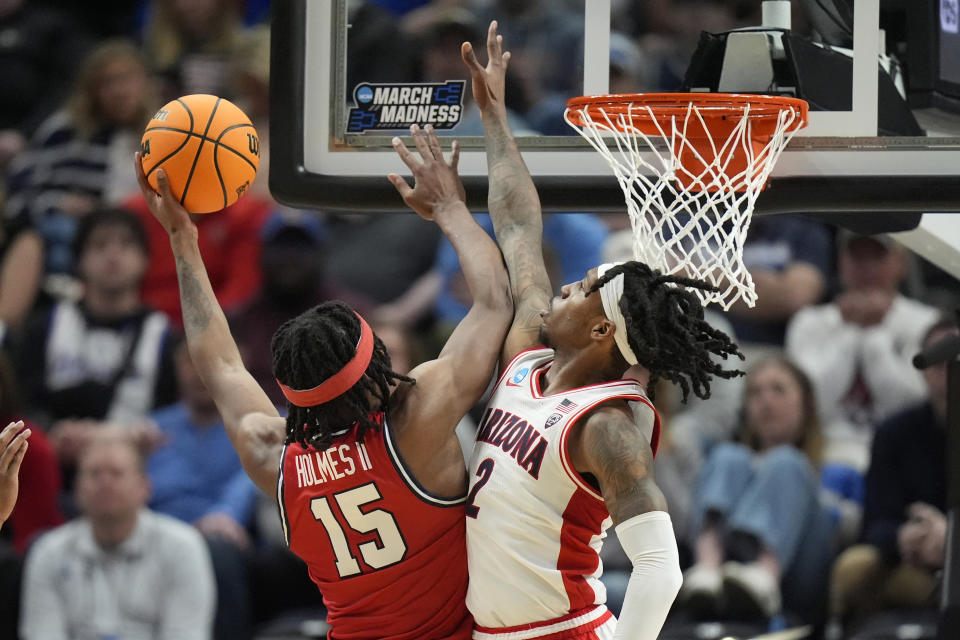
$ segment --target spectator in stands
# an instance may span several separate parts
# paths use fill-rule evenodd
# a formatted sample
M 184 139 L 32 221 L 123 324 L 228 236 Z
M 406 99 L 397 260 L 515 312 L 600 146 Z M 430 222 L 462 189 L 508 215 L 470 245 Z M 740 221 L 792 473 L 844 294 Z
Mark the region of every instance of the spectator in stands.
M 140 452 L 130 440 L 120 435 L 103 433 L 90 444 L 81 458 L 76 491 L 83 516 L 43 536 L 30 551 L 26 560 L 20 634 L 24 640 L 112 638 L 152 638 L 170 640 L 209 640 L 215 594 L 209 555 L 198 532 L 173 519 L 145 509 L 151 491 Z
M 907 257 L 905 250 L 887 236 L 860 236 L 843 230 L 838 236 L 839 252 L 838 268 L 841 290 L 831 303 L 800 310 L 789 323 L 786 338 L 787 353 L 814 381 L 827 443 L 826 459 L 848 465 L 861 471 L 866 470 L 874 427 L 884 419 L 924 397 L 927 392 L 921 374 L 911 366 L 911 359 L 918 349 L 922 336 L 937 318 L 937 310 L 897 293 L 905 274 Z
M 787 360 L 777 359 L 761 362 L 751 370 L 746 382 L 742 443 L 718 444 L 711 452 L 702 471 L 694 499 L 694 566 L 687 571 L 681 600 L 697 614 L 739 617 L 772 617 L 784 608 L 805 616 L 815 616 L 834 551 L 835 523 L 819 500 L 820 486 L 815 469 L 820 464 L 822 437 L 811 383 L 801 370 Z
M 199 246 L 218 300 L 227 313 L 235 311 L 247 303 L 255 296 L 261 285 L 260 259 L 261 249 L 260 235 L 263 224 L 271 210 L 272 203 L 254 193 L 248 193 L 232 205 L 214 215 L 196 215 L 194 220 L 198 230 Z M 176 266 L 167 234 L 151 214 L 143 197 L 139 193 L 124 203 L 123 207 L 136 213 L 147 234 L 150 259 L 142 286 L 143 299 L 146 304 L 166 314 L 175 327 L 182 327 L 182 320 Z M 256 182 L 261 180 L 262 167 Z
M 324 301 L 339 299 L 345 301 L 361 314 L 366 314 L 371 308 L 371 304 L 363 298 L 338 285 L 324 275 L 324 228 L 318 213 L 280 208 L 272 213 L 262 230 L 261 266 L 263 285 L 255 298 L 231 317 L 231 328 L 243 353 L 244 361 L 249 371 L 277 406 L 285 406 L 285 401 L 273 374 L 273 359 L 270 347 L 272 336 L 283 322 Z
M 730 310 L 728 316 L 734 327 L 742 350 L 749 360 L 771 354 L 771 350 L 781 350 L 784 344 L 787 323 L 799 310 L 817 303 L 824 294 L 831 267 L 829 234 L 821 223 L 786 216 L 759 217 L 751 223 L 743 255 L 744 264 L 752 277 L 757 293 L 756 305 L 750 309 L 740 300 Z
M 60 471 L 52 447 L 42 431 L 19 419 L 20 407 L 15 374 L 2 348 L 0 348 L 0 425 L 8 425 L 0 434 L 0 553 L 0 638 L 16 638 L 23 556 L 28 544 L 41 532 L 64 522 L 58 504 L 60 485 Z M 27 488 L 24 492 L 26 499 L 17 500 L 18 486 Z
M 24 431 L 30 431 L 30 444 L 20 466 L 20 484 L 29 488 L 29 499 L 15 503 L 5 502 L 0 490 L 0 524 L 9 517 L 7 533 L 12 529 L 11 543 L 14 549 L 21 555 L 36 535 L 63 522 L 63 518 L 58 503 L 61 486 L 60 470 L 55 453 L 50 442 L 43 431 L 19 418 L 22 413 L 21 398 L 17 383 L 17 377 L 4 350 L 0 347 L 0 424 L 19 422 Z M 7 480 L 15 480 L 16 475 L 9 465 Z M 4 473 L 4 465 L 0 462 L 0 476 Z
M 421 72 L 419 79 L 425 82 L 445 82 L 451 80 L 466 80 L 462 114 L 459 122 L 454 129 L 437 131 L 439 135 L 483 136 L 483 128 L 481 117 L 469 88 L 469 75 L 460 58 L 450 53 L 458 51 L 463 42 L 477 43 L 482 37 L 478 25 L 487 23 L 478 22 L 475 14 L 465 8 L 429 5 L 410 15 L 403 23 L 409 34 L 418 44 L 418 61 Z M 529 90 L 519 75 L 507 77 L 507 95 L 508 120 L 513 130 L 519 135 L 535 135 L 521 115 L 529 108 L 528 96 Z M 514 53 L 514 61 L 519 57 Z
M 77 302 L 62 300 L 32 322 L 25 332 L 18 368 L 30 408 L 42 426 L 51 426 L 50 434 L 62 461 L 69 466 L 98 427 L 97 420 L 139 422 L 155 408 L 176 399 L 176 385 L 168 340 L 169 324 L 165 316 L 144 306 L 139 289 L 149 258 L 143 229 L 134 215 L 119 209 L 100 209 L 83 218 L 74 243 L 79 276 L 83 283 L 83 297 Z
M 923 377 L 929 390 L 929 399 L 891 417 L 878 427 L 872 446 L 870 466 L 866 478 L 862 544 L 846 550 L 838 559 L 833 570 L 831 589 L 831 614 L 849 624 L 881 609 L 903 609 L 935 606 L 932 595 L 936 582 L 935 572 L 943 567 L 946 529 L 947 453 L 946 410 L 947 401 L 946 362 L 923 370 Z M 923 340 L 924 347 L 957 332 L 955 320 L 946 318 L 934 323 Z
M 28 439 L 31 434 L 31 430 L 25 427 L 22 421 L 10 422 L 0 433 L 0 528 L 10 516 L 17 501 L 20 468 L 28 448 Z
M 0 219 L 0 345 L 4 344 L 8 332 L 16 332 L 22 326 L 33 306 L 39 290 L 43 271 L 43 241 L 27 219 L 21 219 L 6 225 Z
M 328 277 L 355 293 L 377 304 L 393 301 L 407 290 L 433 266 L 441 236 L 438 227 L 416 216 L 397 215 L 345 214 L 326 217 L 327 236 L 326 269 Z
M 58 9 L 38 3 L 21 0 L 6 0 L 0 4 L 0 33 L 4 34 L 0 52 L 0 75 L 4 80 L 3 96 L 0 100 L 0 170 L 25 147 L 26 141 L 39 123 L 53 112 L 64 98 L 79 61 L 83 59 L 87 41 L 83 30 L 79 29 Z
M 562 3 L 545 0 L 496 0 L 481 8 L 478 24 L 488 25 L 493 18 L 499 20 L 499 30 L 505 42 L 509 42 L 512 55 L 509 71 L 533 90 L 533 101 L 548 93 L 559 93 L 569 96 L 579 95 L 583 87 L 581 61 L 584 33 L 583 18 Z
M 0 529 L 14 510 L 17 503 L 19 485 L 21 481 L 19 477 L 20 470 L 28 449 L 28 439 L 32 431 L 25 428 L 21 421 L 9 423 L 0 433 Z M 15 638 L 20 586 L 21 558 L 5 541 L 7 534 L 0 538 L 0 637 Z
M 79 220 L 104 203 L 114 206 L 136 190 L 136 182 L 129 169 L 129 158 L 139 146 L 142 129 L 156 105 L 150 89 L 146 68 L 136 48 L 127 41 L 108 41 L 97 47 L 85 61 L 75 89 L 67 105 L 44 121 L 33 136 L 29 148 L 10 165 L 8 175 L 9 196 L 5 209 L 5 217 L 19 225 L 27 224 L 21 218 L 27 218 L 43 237 L 46 248 L 46 271 L 59 274 L 69 273 L 72 265 L 70 250 Z
M 151 417 L 160 429 L 163 444 L 149 457 L 147 471 L 154 490 L 150 506 L 155 512 L 176 518 L 197 528 L 207 541 L 217 583 L 218 601 L 214 638 L 238 640 L 249 636 L 251 626 L 250 587 L 246 567 L 251 544 L 248 528 L 251 523 L 258 491 L 243 469 L 238 456 L 228 437 L 215 403 L 197 373 L 188 353 L 185 341 L 180 340 L 174 350 L 180 401 L 153 413 Z
M 233 0 L 158 0 L 152 3 L 152 12 L 145 27 L 144 42 L 144 53 L 152 68 L 163 80 L 162 96 L 165 101 L 184 95 L 201 93 L 217 95 L 229 99 L 233 97 L 231 73 L 234 57 L 243 46 L 248 33 L 244 30 L 238 3 Z

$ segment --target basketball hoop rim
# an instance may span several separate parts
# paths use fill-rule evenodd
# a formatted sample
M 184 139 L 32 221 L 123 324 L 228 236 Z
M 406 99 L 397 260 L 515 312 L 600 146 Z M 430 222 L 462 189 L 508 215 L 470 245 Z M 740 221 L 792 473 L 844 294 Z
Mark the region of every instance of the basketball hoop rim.
M 582 127 L 588 124 L 582 116 L 584 111 L 595 121 L 605 121 L 612 115 L 628 115 L 632 124 L 651 121 L 656 117 L 683 116 L 693 105 L 705 120 L 720 120 L 739 116 L 748 108 L 748 117 L 752 120 L 776 117 L 784 110 L 793 111 L 799 115 L 790 125 L 788 131 L 804 127 L 807 123 L 809 106 L 806 101 L 798 98 L 752 94 L 716 93 L 637 93 L 633 94 L 615 94 L 573 97 L 567 101 L 566 119 L 572 124 Z M 610 123 L 619 127 L 615 120 Z

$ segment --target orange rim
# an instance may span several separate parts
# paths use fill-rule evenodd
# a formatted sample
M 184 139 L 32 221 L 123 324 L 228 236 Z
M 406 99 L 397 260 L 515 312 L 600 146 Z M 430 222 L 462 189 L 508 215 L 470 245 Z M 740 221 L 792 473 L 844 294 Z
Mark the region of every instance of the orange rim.
M 685 116 L 691 105 L 695 105 L 705 121 L 734 119 L 741 117 L 748 106 L 751 121 L 761 122 L 776 119 L 783 110 L 793 110 L 801 116 L 788 127 L 789 132 L 801 128 L 807 124 L 808 106 L 805 100 L 788 97 L 745 94 L 707 93 L 647 93 L 643 94 L 620 94 L 576 97 L 569 100 L 567 116 L 572 123 L 582 127 L 586 124 L 581 114 L 586 111 L 594 122 L 605 123 L 608 117 L 614 126 L 622 130 L 616 116 L 624 115 L 629 117 L 631 126 L 645 130 L 655 119 Z

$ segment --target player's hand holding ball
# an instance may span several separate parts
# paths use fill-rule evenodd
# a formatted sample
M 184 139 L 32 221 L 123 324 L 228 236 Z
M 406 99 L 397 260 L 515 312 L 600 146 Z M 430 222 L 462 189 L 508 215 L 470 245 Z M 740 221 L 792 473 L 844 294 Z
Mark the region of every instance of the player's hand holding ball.
M 237 201 L 250 187 L 256 175 L 260 158 L 259 138 L 249 118 L 237 107 L 228 101 L 213 95 L 199 94 L 185 96 L 172 101 L 158 110 L 147 126 L 142 137 L 137 173 L 142 178 L 141 187 L 147 184 L 164 199 L 166 189 L 174 201 L 189 213 L 202 214 L 221 210 Z M 161 178 L 161 174 L 166 174 L 166 188 Z M 151 210 L 157 213 L 152 202 Z M 144 195 L 151 201 L 149 194 Z

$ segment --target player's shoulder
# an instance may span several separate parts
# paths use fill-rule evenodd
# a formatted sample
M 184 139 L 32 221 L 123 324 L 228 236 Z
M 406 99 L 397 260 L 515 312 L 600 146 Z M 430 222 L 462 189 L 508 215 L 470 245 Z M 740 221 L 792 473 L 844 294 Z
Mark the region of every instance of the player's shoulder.
M 656 414 L 652 406 L 642 402 L 630 402 L 625 398 L 616 397 L 601 402 L 594 407 L 572 426 L 572 429 L 580 431 L 579 437 L 586 443 L 594 443 L 600 441 L 620 441 L 627 443 L 639 437 L 644 439 L 643 434 L 648 431 L 647 427 L 652 426 L 656 420 Z

